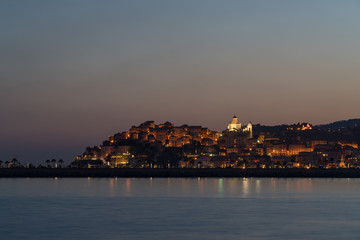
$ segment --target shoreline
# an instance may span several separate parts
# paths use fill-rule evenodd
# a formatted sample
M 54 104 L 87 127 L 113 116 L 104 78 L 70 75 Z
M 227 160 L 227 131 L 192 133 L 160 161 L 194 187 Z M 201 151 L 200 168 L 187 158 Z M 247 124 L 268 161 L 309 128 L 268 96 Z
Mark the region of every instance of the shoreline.
M 249 178 L 253 177 L 258 178 L 360 178 L 360 169 L 276 169 L 228 169 L 218 168 L 206 169 L 196 168 L 186 169 L 182 168 L 174 169 L 145 169 L 139 168 L 121 169 L 89 169 L 85 168 L 81 169 L 70 168 L 46 169 L 10 169 L 4 168 L 0 170 L 0 178 L 52 178 L 56 177 L 65 178 L 84 178 L 88 177 L 97 178 L 110 178 L 114 177 L 123 178 L 148 178 L 152 177 L 157 178 L 194 178 L 198 177 L 217 178 Z

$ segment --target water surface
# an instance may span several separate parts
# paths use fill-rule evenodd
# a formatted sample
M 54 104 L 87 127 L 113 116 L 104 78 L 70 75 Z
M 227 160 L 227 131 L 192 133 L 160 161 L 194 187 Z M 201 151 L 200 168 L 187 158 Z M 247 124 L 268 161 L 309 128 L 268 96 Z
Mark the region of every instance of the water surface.
M 360 239 L 360 179 L 263 179 L 221 178 L 137 179 L 105 178 L 73 179 L 69 178 L 59 179 L 23 179 L 0 179 L 0 239 L 117 239 L 173 239 L 292 239 Z

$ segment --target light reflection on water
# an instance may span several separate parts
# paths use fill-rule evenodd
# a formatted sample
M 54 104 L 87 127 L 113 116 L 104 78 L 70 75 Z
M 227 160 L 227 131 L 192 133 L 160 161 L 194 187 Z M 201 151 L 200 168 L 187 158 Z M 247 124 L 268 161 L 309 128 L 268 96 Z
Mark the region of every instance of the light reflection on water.
M 142 178 L 138 179 L 106 178 L 72 179 L 50 178 L 48 179 L 0 179 L 0 239 L 7 239 L 169 239 L 290 239 L 294 238 L 305 239 L 357 239 L 360 235 L 359 225 L 358 200 L 360 196 L 360 179 L 277 179 L 227 178 Z
M 219 179 L 218 180 L 218 186 L 217 187 L 218 191 L 218 195 L 219 197 L 223 197 L 223 179 L 221 178 Z
M 143 179 L 128 178 L 124 179 L 119 178 L 99 179 L 93 178 L 87 180 L 86 187 L 81 190 L 91 194 L 94 187 L 99 191 L 104 191 L 103 184 L 109 186 L 109 197 L 124 196 L 128 197 L 159 194 L 170 197 L 190 197 L 194 196 L 199 197 L 235 197 L 239 198 L 256 197 L 265 194 L 281 192 L 282 193 L 313 193 L 313 188 L 312 179 L 280 180 L 275 178 L 271 179 L 227 178 L 218 178 L 214 179 L 208 178 L 200 178 L 192 179 L 188 178 L 178 179 L 173 179 L 169 178 L 163 179 L 156 179 L 151 178 Z M 62 181 L 64 185 L 67 179 L 55 179 L 52 187 L 56 187 L 56 182 Z M 344 184 L 350 184 L 351 180 L 346 179 Z M 140 192 L 139 188 L 143 188 Z M 217 192 L 217 195 L 212 195 Z M 316 189 L 321 191 L 323 189 Z

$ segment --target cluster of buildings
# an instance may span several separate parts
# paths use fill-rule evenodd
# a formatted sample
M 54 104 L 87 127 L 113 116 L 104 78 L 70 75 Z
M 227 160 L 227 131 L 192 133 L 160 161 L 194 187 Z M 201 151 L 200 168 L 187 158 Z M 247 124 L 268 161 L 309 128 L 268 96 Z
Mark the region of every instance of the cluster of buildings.
M 147 121 L 137 126 L 133 126 L 127 131 L 113 135 L 99 147 L 87 148 L 83 155 L 77 157 L 75 162 L 73 164 L 87 165 L 91 167 L 95 166 L 104 165 L 112 166 L 116 167 L 125 165 L 138 166 L 140 162 L 153 162 L 165 148 L 182 148 L 195 145 L 199 148 L 200 147 L 213 146 L 217 144 L 220 136 L 220 133 L 198 126 L 190 126 L 188 125 L 176 126 L 168 121 L 162 124 L 156 125 L 154 121 Z M 158 166 L 152 163 L 148 166 Z
M 157 125 L 152 121 L 148 121 L 137 126 L 133 126 L 127 131 L 110 136 L 100 147 L 88 147 L 82 155 L 78 156 L 71 166 L 76 167 L 114 167 L 173 168 L 216 168 L 220 167 L 225 168 L 230 167 L 237 168 L 308 168 L 312 167 L 331 168 L 359 167 L 359 152 L 357 143 L 340 139 L 329 138 L 326 132 L 316 129 L 308 123 L 290 125 L 285 128 L 268 131 L 257 125 L 253 126 L 250 122 L 243 127 L 235 115 L 224 131 L 220 133 L 200 126 L 191 126 L 187 125 L 177 126 L 169 122 Z

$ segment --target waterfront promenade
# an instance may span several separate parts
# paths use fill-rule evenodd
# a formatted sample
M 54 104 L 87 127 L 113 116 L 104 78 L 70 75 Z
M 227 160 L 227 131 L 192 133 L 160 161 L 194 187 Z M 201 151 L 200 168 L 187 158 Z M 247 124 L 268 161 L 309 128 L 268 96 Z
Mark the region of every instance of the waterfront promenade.
M 147 178 L 151 177 L 160 178 L 174 178 L 187 177 L 191 178 L 198 177 L 218 177 L 225 178 L 244 177 L 248 178 L 252 177 L 261 178 L 360 178 L 360 169 L 229 169 L 202 169 L 198 168 L 186 169 L 145 169 L 137 168 L 107 169 L 70 169 L 66 168 L 48 169 L 10 169 L 4 168 L 0 170 L 0 178 L 10 178 L 14 177 L 21 178 L 49 178 L 56 177 L 65 178 L 63 177 L 72 178 L 96 177 L 103 178 L 109 177 L 130 178 Z

